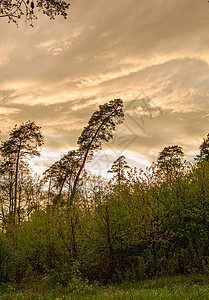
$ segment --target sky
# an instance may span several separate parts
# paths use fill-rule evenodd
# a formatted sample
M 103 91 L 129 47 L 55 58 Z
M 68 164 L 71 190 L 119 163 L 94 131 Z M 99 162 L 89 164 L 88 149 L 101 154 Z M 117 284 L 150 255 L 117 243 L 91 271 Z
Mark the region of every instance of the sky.
M 112 141 L 103 145 L 103 149 L 95 154 L 95 159 L 86 169 L 104 176 L 114 160 L 121 155 L 125 155 L 130 166 L 143 167 L 147 166 L 157 159 L 157 155 L 164 147 L 177 144 L 182 147 L 186 158 L 190 160 L 199 152 L 199 146 L 209 131 L 209 4 L 207 0 L 140 0 L 113 0 L 72 0 L 67 20 L 60 17 L 53 20 L 38 14 L 38 20 L 34 22 L 33 28 L 21 20 L 18 27 L 3 18 L 0 19 L 0 134 L 1 141 L 7 139 L 10 131 L 15 125 L 30 120 L 41 126 L 45 141 L 41 157 L 33 160 L 33 170 L 40 173 L 62 155 L 77 147 L 77 139 L 94 111 L 101 105 L 113 99 L 120 98 L 124 101 L 125 121 L 117 128 Z

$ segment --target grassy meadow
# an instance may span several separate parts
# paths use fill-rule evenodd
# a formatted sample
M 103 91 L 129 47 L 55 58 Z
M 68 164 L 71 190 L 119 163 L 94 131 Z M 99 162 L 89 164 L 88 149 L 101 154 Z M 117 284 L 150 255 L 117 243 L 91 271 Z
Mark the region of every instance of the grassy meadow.
M 144 300 L 161 299 L 179 300 L 200 299 L 204 300 L 209 299 L 209 278 L 198 275 L 192 275 L 190 276 L 180 276 L 169 278 L 163 278 L 152 280 L 143 281 L 140 283 L 126 283 L 118 285 L 108 285 L 104 287 L 97 285 L 88 285 L 83 291 L 79 290 L 73 292 L 69 292 L 69 288 L 65 288 L 57 286 L 56 288 L 46 289 L 42 286 L 35 286 L 25 289 L 16 290 L 10 286 L 3 286 L 0 293 L 0 299 L 10 300 L 14 299 L 25 300 L 37 300 L 35 299 L 52 300 L 66 299 L 73 300 L 91 300 L 116 299 L 120 300 L 125 299 L 140 299 Z

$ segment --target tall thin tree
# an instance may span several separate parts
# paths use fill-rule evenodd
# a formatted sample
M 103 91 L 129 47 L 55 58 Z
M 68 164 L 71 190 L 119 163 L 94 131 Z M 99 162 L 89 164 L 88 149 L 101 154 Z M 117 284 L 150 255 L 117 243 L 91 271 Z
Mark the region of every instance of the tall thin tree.
M 84 129 L 78 139 L 79 150 L 84 151 L 84 155 L 82 159 L 82 162 L 78 171 L 76 175 L 72 190 L 71 197 L 71 203 L 75 196 L 78 181 L 83 170 L 86 162 L 89 156 L 92 155 L 92 151 L 96 150 L 101 149 L 103 142 L 107 142 L 113 138 L 113 131 L 115 131 L 117 125 L 122 123 L 124 119 L 123 106 L 123 101 L 120 99 L 114 99 L 103 105 L 100 105 L 98 110 L 94 112 L 89 121 L 87 126 Z
M 125 169 L 131 168 L 127 165 L 127 162 L 125 156 L 121 155 L 122 156 L 119 156 L 117 160 L 114 161 L 112 165 L 110 170 L 108 170 L 108 173 L 115 173 L 114 179 L 115 179 L 119 186 L 126 180 L 125 173 Z
M 22 123 L 18 128 L 17 124 L 11 132 L 8 140 L 2 143 L 0 149 L 2 156 L 6 157 L 11 156 L 15 158 L 15 175 L 14 198 L 14 207 L 13 218 L 14 224 L 16 223 L 17 201 L 18 184 L 18 180 L 19 168 L 20 160 L 29 156 L 40 156 L 40 153 L 38 149 L 43 143 L 43 137 L 40 131 L 41 127 L 37 126 L 34 122 L 28 121 L 26 123 Z

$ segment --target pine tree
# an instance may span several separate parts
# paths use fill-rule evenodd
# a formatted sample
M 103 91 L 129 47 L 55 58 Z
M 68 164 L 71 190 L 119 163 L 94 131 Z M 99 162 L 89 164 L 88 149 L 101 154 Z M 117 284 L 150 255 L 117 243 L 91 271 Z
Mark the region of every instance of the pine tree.
M 166 175 L 168 179 L 168 175 L 171 177 L 177 173 L 175 172 L 178 172 L 182 166 L 182 159 L 184 155 L 182 148 L 183 147 L 181 147 L 177 145 L 172 145 L 174 146 L 169 146 L 164 148 L 159 154 L 157 160 L 157 165 L 160 171 L 163 171 Z
M 74 150 L 70 150 L 67 154 L 63 155 L 59 161 L 57 161 L 45 171 L 43 175 L 44 175 L 43 181 L 50 181 L 51 188 L 54 187 L 57 192 L 57 194 L 54 199 L 52 203 L 56 204 L 60 202 L 61 196 L 64 186 L 67 181 L 68 185 L 68 189 L 72 189 L 72 186 L 75 179 L 76 173 L 81 165 L 82 160 L 84 153 L 84 151 Z
M 37 126 L 34 122 L 28 121 L 26 123 L 22 123 L 18 128 L 17 124 L 11 132 L 8 140 L 1 143 L 0 151 L 3 157 L 9 157 L 12 159 L 9 161 L 15 160 L 14 165 L 15 163 L 15 175 L 14 196 L 14 206 L 13 219 L 15 225 L 16 219 L 17 203 L 18 181 L 19 167 L 21 159 L 34 156 L 40 156 L 40 153 L 38 149 L 43 143 L 43 137 L 40 131 L 41 127 Z
M 108 170 L 108 173 L 116 173 L 116 175 L 114 177 L 119 186 L 126 180 L 125 173 L 125 169 L 131 168 L 127 165 L 127 162 L 125 156 L 121 155 L 118 159 L 114 161 L 110 170 Z
M 103 142 L 107 142 L 113 138 L 113 131 L 115 131 L 117 125 L 122 123 L 124 119 L 123 106 L 123 101 L 120 99 L 114 99 L 103 105 L 100 105 L 98 110 L 94 112 L 89 121 L 87 126 L 84 129 L 78 139 L 79 150 L 84 152 L 84 156 L 83 156 L 81 165 L 76 175 L 72 191 L 71 197 L 71 201 L 74 199 L 79 178 L 87 160 L 88 160 L 89 156 L 92 156 L 92 152 L 95 150 L 101 149 Z
M 198 156 L 200 160 L 204 160 L 209 161 L 209 133 L 208 133 L 206 138 L 204 139 L 202 144 L 201 144 L 199 148 L 200 150 L 200 155 Z

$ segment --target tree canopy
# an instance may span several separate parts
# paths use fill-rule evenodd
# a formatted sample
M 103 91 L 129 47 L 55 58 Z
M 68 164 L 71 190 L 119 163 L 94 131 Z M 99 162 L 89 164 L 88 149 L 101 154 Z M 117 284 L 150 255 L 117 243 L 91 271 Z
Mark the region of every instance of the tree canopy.
M 43 186 L 41 178 L 31 176 L 27 159 L 30 155 L 39 155 L 38 147 L 44 142 L 39 127 L 29 121 L 14 128 L 6 141 L 1 143 L 0 152 L 0 285 L 12 298 L 11 289 L 13 284 L 20 291 L 24 284 L 24 295 L 27 291 L 25 287 L 34 288 L 35 296 L 27 299 L 37 298 L 37 291 L 42 290 L 46 299 L 45 288 L 49 288 L 51 297 L 53 285 L 53 294 L 60 298 L 66 291 L 73 295 L 88 295 L 89 291 L 95 292 L 92 284 L 105 284 L 130 281 L 135 282 L 154 277 L 187 274 L 197 274 L 208 276 L 209 239 L 209 162 L 207 158 L 207 138 L 200 147 L 203 161 L 189 165 L 183 161 L 183 149 L 177 145 L 165 147 L 159 154 L 157 162 L 144 170 L 134 168 L 129 171 L 125 157 L 121 155 L 114 161 L 110 171 L 115 177 L 109 181 L 99 176 L 92 176 L 84 170 L 85 162 L 91 159 L 94 152 L 102 147 L 103 142 L 111 138 L 115 128 L 123 119 L 122 100 L 116 99 L 104 104 L 94 113 L 80 136 L 77 149 L 71 150 L 48 168 L 44 175 L 49 184 L 48 190 Z M 13 218 L 16 214 L 17 221 L 13 227 Z M 76 187 L 76 197 L 70 197 Z
M 199 158 L 202 160 L 207 160 L 208 162 L 209 158 L 209 133 L 208 133 L 206 138 L 204 139 L 202 144 L 201 144 L 199 148 L 200 148 L 200 153 Z
M 127 165 L 127 162 L 125 156 L 121 155 L 122 156 L 119 156 L 117 160 L 114 161 L 112 165 L 110 170 L 108 170 L 108 173 L 112 173 L 115 174 L 114 178 L 119 185 L 120 186 L 122 182 L 124 182 L 126 180 L 125 173 L 125 169 L 131 168 Z
M 33 21 L 37 19 L 37 12 L 41 11 L 41 12 L 46 15 L 51 19 L 55 19 L 56 15 L 60 15 L 66 19 L 67 17 L 67 10 L 69 9 L 70 3 L 68 3 L 62 0 L 7 0 L 0 0 L 0 18 L 8 18 L 9 22 L 13 22 L 17 24 L 19 18 L 25 17 L 25 21 L 30 23 L 30 25 L 33 25 Z
M 183 147 L 181 147 L 177 145 L 171 145 L 173 146 L 164 147 L 164 148 L 159 154 L 157 160 L 157 165 L 159 169 L 167 174 L 169 173 L 170 175 L 180 169 L 182 165 L 182 159 L 184 155 L 182 148 Z
M 35 122 L 27 121 L 26 123 L 22 123 L 18 128 L 17 124 L 11 132 L 8 140 L 3 142 L 2 143 L 0 149 L 1 154 L 3 158 L 10 158 L 10 165 L 12 162 L 15 174 L 14 195 L 14 224 L 15 222 L 17 206 L 17 199 L 18 179 L 20 163 L 21 159 L 25 158 L 29 156 L 40 156 L 40 153 L 37 147 L 41 147 L 43 144 L 43 137 L 41 131 L 40 132 L 41 127 L 37 126 Z
M 80 168 L 77 173 L 72 190 L 71 199 L 73 199 L 75 195 L 76 188 L 78 180 L 88 158 L 88 157 L 92 155 L 92 151 L 95 150 L 101 149 L 103 142 L 109 142 L 109 140 L 113 138 L 113 133 L 116 129 L 116 125 L 118 125 L 122 123 L 124 119 L 123 106 L 123 101 L 120 99 L 115 99 L 109 101 L 109 102 L 99 106 L 99 110 L 95 111 L 91 117 L 87 125 L 82 132 L 77 142 L 79 146 L 79 150 L 85 152 Z

